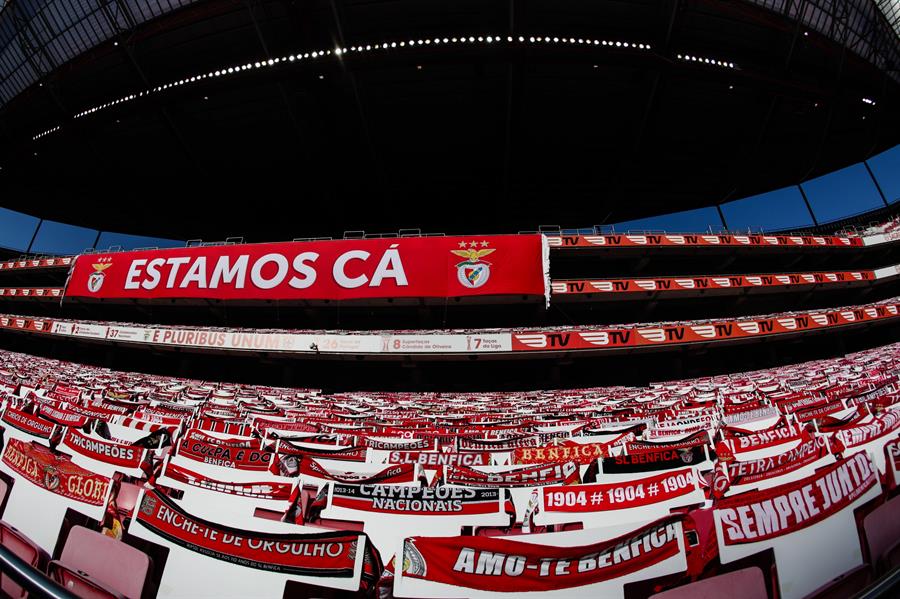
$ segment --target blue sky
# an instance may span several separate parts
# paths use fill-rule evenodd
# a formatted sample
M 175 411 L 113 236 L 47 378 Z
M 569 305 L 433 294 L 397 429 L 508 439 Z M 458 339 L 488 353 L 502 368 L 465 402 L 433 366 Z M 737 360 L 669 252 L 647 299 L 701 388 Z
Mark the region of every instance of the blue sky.
M 801 229 L 813 225 L 813 214 L 819 224 L 883 207 L 882 192 L 888 203 L 900 202 L 900 144 L 866 161 L 805 182 L 801 185 L 784 188 L 723 204 L 720 208 L 730 230 L 767 230 Z M 116 232 L 107 232 L 50 221 L 0 207 L 0 246 L 18 251 L 42 254 L 66 254 L 79 253 L 88 248 L 105 249 L 116 246 L 126 249 L 151 246 L 174 247 L 183 245 L 184 241 L 132 235 Z M 610 226 L 617 231 L 638 230 L 665 230 L 677 232 L 698 232 L 723 229 L 717 209 L 710 207 L 619 223 Z M 809 210 L 801 192 L 801 186 L 809 202 Z M 867 164 L 879 186 L 865 169 Z M 584 221 L 592 222 L 587 215 Z

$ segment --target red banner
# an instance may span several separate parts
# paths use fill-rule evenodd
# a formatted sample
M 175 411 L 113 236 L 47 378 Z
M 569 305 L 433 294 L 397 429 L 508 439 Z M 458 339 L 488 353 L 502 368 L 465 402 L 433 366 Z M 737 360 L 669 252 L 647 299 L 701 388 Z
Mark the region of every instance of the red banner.
M 334 484 L 331 506 L 356 510 L 395 514 L 436 515 L 470 515 L 495 513 L 499 511 L 503 489 L 479 489 L 440 487 L 424 487 L 377 485 L 352 485 Z
M 436 452 L 402 451 L 392 451 L 389 456 L 387 461 L 392 464 L 405 463 L 418 463 L 424 468 L 436 469 L 441 466 L 481 466 L 490 465 L 491 461 L 490 452 L 481 453 L 475 452 L 454 453 Z
M 257 471 L 267 471 L 270 466 L 273 453 L 255 449 L 237 448 L 207 443 L 194 439 L 184 438 L 179 445 L 178 455 L 203 463 L 235 469 Z
M 449 466 L 445 471 L 445 483 L 450 484 L 477 487 L 501 487 L 505 488 L 542 486 L 560 484 L 574 484 L 580 482 L 579 469 L 575 462 L 562 462 L 522 468 L 503 472 L 494 472 L 488 473 L 465 467 L 459 467 Z
M 810 477 L 761 491 L 744 493 L 718 502 L 716 512 L 722 523 L 724 545 L 732 545 L 757 542 L 787 534 L 811 526 L 846 507 L 878 483 L 878 474 L 866 452 L 859 452 L 844 460 L 822 469 Z
M 893 434 L 900 428 L 900 413 L 891 411 L 875 417 L 872 421 L 856 426 L 847 427 L 837 431 L 835 435 L 843 444 L 847 448 L 854 447 L 868 443 L 880 437 Z
M 580 444 L 575 442 L 566 442 L 555 446 L 526 448 L 518 448 L 513 451 L 513 464 L 538 464 L 550 462 L 571 460 L 581 464 L 588 464 L 594 460 L 608 456 L 610 448 L 614 446 L 615 442 L 604 442 Z M 635 435 L 629 432 L 628 439 L 633 440 Z
M 392 465 L 374 473 L 346 472 L 331 472 L 313 459 L 303 459 L 300 464 L 299 469 L 300 474 L 346 484 L 358 484 L 381 485 L 411 483 L 415 481 L 415 464 L 408 464 Z
M 876 278 L 873 271 L 841 271 L 837 272 L 816 272 L 777 274 L 668 277 L 629 279 L 577 280 L 553 280 L 552 291 L 554 295 L 575 294 L 592 294 L 697 291 L 784 286 L 842 284 L 855 282 L 872 281 Z
M 734 339 L 757 338 L 770 335 L 789 334 L 891 318 L 898 316 L 898 306 L 892 302 L 868 306 L 800 313 L 793 315 L 762 317 L 740 320 L 709 321 L 696 324 L 672 324 L 650 327 L 623 327 L 599 329 L 513 331 L 512 336 L 512 351 L 562 351 L 592 349 L 608 349 L 729 340 Z
M 0 297 L 13 297 L 24 298 L 29 297 L 39 299 L 53 299 L 61 297 L 64 291 L 60 288 L 0 288 Z
M 104 299 L 136 299 L 189 298 L 228 300 L 344 300 L 401 297 L 452 297 L 482 295 L 546 295 L 543 237 L 539 235 L 510 235 L 506 236 L 432 237 L 277 243 L 187 248 L 78 256 L 67 282 L 65 296 Z
M 779 247 L 797 248 L 801 247 L 824 248 L 847 247 L 860 247 L 864 245 L 862 238 L 856 237 L 780 235 L 763 235 L 759 234 L 747 235 L 717 234 L 613 234 L 609 235 L 566 235 L 547 238 L 551 248 L 583 248 L 598 247 L 602 248 L 631 247 Z
M 0 262 L 0 270 L 36 269 L 39 268 L 56 268 L 69 266 L 75 257 L 70 256 L 65 257 L 45 258 L 38 258 L 23 260 L 12 260 L 4 262 Z
M 349 577 L 353 575 L 356 553 L 366 541 L 359 534 L 339 532 L 311 534 L 291 534 L 265 533 L 235 529 L 209 522 L 185 512 L 172 500 L 154 491 L 146 491 L 135 516 L 137 522 L 171 542 L 208 557 L 247 567 L 278 573 L 308 576 Z
M 49 439 L 55 426 L 54 422 L 45 419 L 14 408 L 10 406 L 5 411 L 2 417 L 2 421 L 17 429 L 34 436 Z
M 191 441 L 196 441 L 210 445 L 216 445 L 227 448 L 236 449 L 261 449 L 261 441 L 257 438 L 222 438 L 209 435 L 202 431 L 197 429 L 189 429 L 185 434 L 185 439 Z
M 621 481 L 612 483 L 585 484 L 565 489 L 549 488 L 544 490 L 544 498 L 543 511 L 548 512 L 569 512 L 582 513 L 628 509 L 665 501 L 689 494 L 695 490 L 694 474 L 692 469 L 688 468 L 630 481 Z
M 46 447 L 33 443 L 27 443 L 14 438 L 10 438 L 3 453 L 2 459 L 3 463 L 27 480 L 44 489 L 72 500 L 95 506 L 104 505 L 110 480 L 80 467 L 73 463 L 65 456 L 54 454 Z
M 726 440 L 730 444 L 733 452 L 747 452 L 771 447 L 777 445 L 801 440 L 802 431 L 792 425 L 787 426 L 778 426 L 760 431 L 744 431 L 734 428 L 726 428 L 722 430 Z
M 617 578 L 642 570 L 679 554 L 679 537 L 682 533 L 677 517 L 658 522 L 618 538 L 590 545 L 574 547 L 559 547 L 480 536 L 438 537 L 415 537 L 404 540 L 403 557 L 403 576 L 485 591 L 528 592 L 556 590 L 583 586 Z
M 367 449 L 362 446 L 355 446 L 331 449 L 323 447 L 311 447 L 299 446 L 282 439 L 279 444 L 277 453 L 281 456 L 314 457 L 323 459 L 360 462 L 366 461 Z
M 88 422 L 89 418 L 83 414 L 72 410 L 61 408 L 57 408 L 50 405 L 39 405 L 37 412 L 37 416 L 53 422 L 64 427 L 71 427 L 78 428 L 82 427 Z
M 189 485 L 213 491 L 250 498 L 268 500 L 289 500 L 292 489 L 292 484 L 266 481 L 258 482 L 229 482 L 212 479 L 172 463 L 168 463 L 165 470 L 164 475 L 169 478 Z
M 802 443 L 792 450 L 782 453 L 755 460 L 741 461 L 733 461 L 729 463 L 719 462 L 713 476 L 713 491 L 717 497 L 722 496 L 731 485 L 748 485 L 767 479 L 785 475 L 805 467 L 826 456 L 829 452 L 825 437 L 816 437 Z
M 76 428 L 69 428 L 64 438 L 64 443 L 75 452 L 98 461 L 126 468 L 139 468 L 143 457 L 145 448 L 132 445 L 125 445 L 106 440 L 89 437 Z

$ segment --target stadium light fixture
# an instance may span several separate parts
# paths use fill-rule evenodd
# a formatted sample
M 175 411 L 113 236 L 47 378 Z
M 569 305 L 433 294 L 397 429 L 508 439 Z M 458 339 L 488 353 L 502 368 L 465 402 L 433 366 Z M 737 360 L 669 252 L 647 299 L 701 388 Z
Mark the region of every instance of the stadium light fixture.
M 368 52 L 391 48 L 393 49 L 445 43 L 472 43 L 491 44 L 503 42 L 503 37 L 495 35 L 483 36 L 469 36 L 410 40 L 398 42 L 384 42 L 363 46 L 340 47 L 266 59 L 262 61 L 249 62 L 243 65 L 226 66 L 210 72 L 187 77 L 150 88 L 93 107 L 87 108 L 75 114 L 73 118 L 78 119 L 146 95 L 161 93 L 172 88 L 198 82 L 208 78 L 227 76 L 247 70 L 269 66 L 274 66 L 283 62 L 293 62 L 311 58 L 316 59 L 326 56 L 341 56 L 349 52 Z M 651 49 L 651 45 L 642 43 L 579 38 L 565 38 L 545 36 L 528 36 L 528 43 L 563 44 L 614 47 L 618 48 L 647 50 Z M 734 63 L 726 63 L 709 59 L 678 55 L 678 59 L 697 61 L 735 68 Z M 525 43 L 525 36 L 506 36 L 506 41 L 512 44 L 516 39 L 521 43 Z M 59 129 L 54 128 L 36 135 L 35 139 Z M 324 79 L 324 75 L 320 75 L 319 79 Z

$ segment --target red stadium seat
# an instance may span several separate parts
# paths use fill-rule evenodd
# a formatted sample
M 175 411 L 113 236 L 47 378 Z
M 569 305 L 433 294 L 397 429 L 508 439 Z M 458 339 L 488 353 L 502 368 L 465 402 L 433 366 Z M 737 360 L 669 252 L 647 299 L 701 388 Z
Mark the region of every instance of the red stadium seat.
M 48 558 L 47 554 L 33 542 L 22 534 L 16 529 L 5 522 L 0 521 L 0 543 L 16 555 L 35 568 L 42 568 Z M 15 599 L 27 597 L 27 592 L 7 576 L 3 576 L 0 572 L 0 588 L 5 596 Z
M 871 512 L 864 518 L 863 527 L 868 547 L 870 559 L 877 572 L 882 573 L 900 564 L 900 495 L 891 499 Z
M 119 491 L 116 497 L 116 504 L 120 514 L 130 516 L 133 512 L 134 506 L 142 488 L 141 486 L 133 483 L 121 482 Z
M 140 599 L 151 567 L 150 558 L 144 553 L 120 541 L 80 526 L 74 526 L 70 531 L 59 560 L 51 562 L 50 573 L 59 582 L 80 596 L 94 598 L 115 597 L 119 596 L 131 599 Z
M 126 596 L 119 593 L 87 575 L 83 572 L 71 569 L 63 565 L 53 561 L 50 568 L 52 577 L 62 586 L 82 599 L 128 599 Z
M 768 594 L 763 573 L 758 567 L 751 567 L 719 575 L 682 586 L 674 588 L 652 595 L 652 599 L 718 599 L 722 597 L 729 597 L 733 599 L 766 599 Z
M 864 564 L 845 573 L 807 595 L 807 599 L 842 599 L 855 595 L 871 582 L 872 578 L 870 565 Z

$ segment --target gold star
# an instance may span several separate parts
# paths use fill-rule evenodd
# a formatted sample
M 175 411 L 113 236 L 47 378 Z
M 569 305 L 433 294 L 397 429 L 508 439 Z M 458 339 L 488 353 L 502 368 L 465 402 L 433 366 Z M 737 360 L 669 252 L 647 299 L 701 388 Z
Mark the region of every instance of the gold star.
M 457 245 L 461 248 L 465 248 L 466 246 L 466 242 L 464 241 L 462 241 Z
M 477 242 L 473 240 L 473 241 L 470 242 L 470 247 L 473 248 L 477 247 Z
M 487 241 L 482 241 L 481 244 L 482 247 L 487 247 L 489 245 Z

